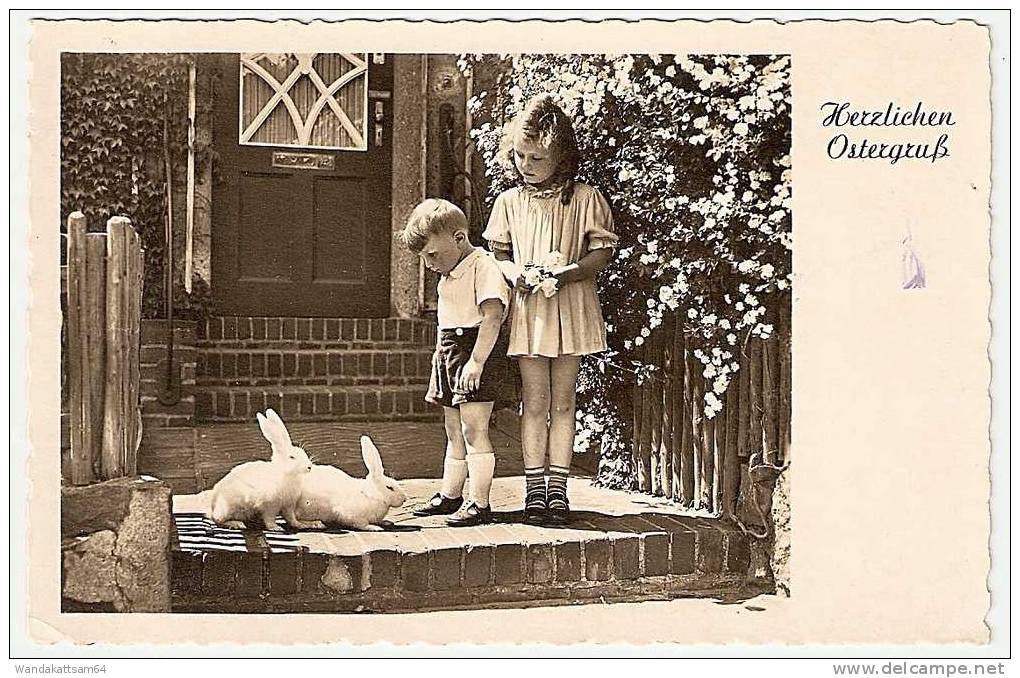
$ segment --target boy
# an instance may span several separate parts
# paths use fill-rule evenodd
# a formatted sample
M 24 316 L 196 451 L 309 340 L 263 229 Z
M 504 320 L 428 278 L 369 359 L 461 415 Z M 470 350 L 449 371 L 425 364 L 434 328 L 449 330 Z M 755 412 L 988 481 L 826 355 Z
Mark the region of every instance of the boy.
M 407 248 L 418 255 L 427 267 L 442 276 L 438 284 L 437 343 L 426 401 L 443 405 L 447 442 L 441 490 L 425 505 L 414 511 L 417 516 L 448 515 L 447 523 L 452 526 L 471 526 L 490 522 L 489 494 L 495 462 L 488 431 L 489 418 L 506 371 L 505 351 L 496 347 L 509 304 L 509 288 L 495 259 L 469 242 L 467 218 L 458 207 L 442 199 L 427 199 L 414 209 L 400 237 Z M 466 478 L 470 480 L 470 499 L 461 500 Z

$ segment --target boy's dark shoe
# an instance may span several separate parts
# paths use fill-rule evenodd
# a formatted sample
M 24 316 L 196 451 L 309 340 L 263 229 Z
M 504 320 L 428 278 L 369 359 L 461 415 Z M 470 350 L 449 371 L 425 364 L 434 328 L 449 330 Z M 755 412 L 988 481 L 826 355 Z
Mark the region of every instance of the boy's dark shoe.
M 413 515 L 419 517 L 423 517 L 441 515 L 449 515 L 455 513 L 464 503 L 463 497 L 453 498 L 444 497 L 441 493 L 436 493 L 428 503 L 414 510 Z
M 465 527 L 486 524 L 492 522 L 492 513 L 490 507 L 480 507 L 472 501 L 468 501 L 453 515 L 447 519 L 447 524 L 452 527 Z

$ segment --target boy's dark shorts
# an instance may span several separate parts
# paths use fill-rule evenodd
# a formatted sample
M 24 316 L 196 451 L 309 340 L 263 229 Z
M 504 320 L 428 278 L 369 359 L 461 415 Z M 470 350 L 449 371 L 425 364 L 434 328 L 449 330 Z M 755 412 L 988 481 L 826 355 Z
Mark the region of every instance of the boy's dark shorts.
M 446 407 L 457 407 L 464 402 L 494 402 L 499 400 L 507 378 L 508 360 L 506 355 L 508 347 L 508 332 L 501 331 L 499 337 L 483 367 L 478 390 L 466 393 L 457 391 L 454 386 L 464 366 L 468 361 L 474 348 L 479 328 L 439 329 L 438 348 L 433 356 L 431 377 L 425 400 Z

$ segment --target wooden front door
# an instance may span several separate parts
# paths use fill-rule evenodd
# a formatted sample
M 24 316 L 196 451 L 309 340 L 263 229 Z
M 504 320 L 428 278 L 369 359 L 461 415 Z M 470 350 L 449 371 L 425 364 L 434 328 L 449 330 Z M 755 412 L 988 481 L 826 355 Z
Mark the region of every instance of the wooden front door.
M 392 95 L 392 59 L 388 55 L 357 53 L 271 54 L 220 55 L 222 76 L 215 89 L 214 147 L 218 154 L 213 192 L 212 287 L 216 311 L 223 314 L 316 317 L 381 317 L 389 314 L 389 276 L 391 237 Z

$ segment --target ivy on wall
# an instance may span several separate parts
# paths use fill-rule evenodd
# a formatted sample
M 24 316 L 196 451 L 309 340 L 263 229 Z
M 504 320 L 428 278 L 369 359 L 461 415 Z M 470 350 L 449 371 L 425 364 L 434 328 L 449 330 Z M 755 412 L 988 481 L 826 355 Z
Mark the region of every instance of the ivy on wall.
M 90 230 L 103 231 L 109 216 L 126 215 L 140 234 L 145 251 L 145 286 L 143 296 L 143 316 L 162 317 L 164 310 L 164 277 L 166 248 L 167 192 L 166 156 L 170 158 L 170 177 L 176 192 L 185 186 L 187 153 L 188 71 L 194 56 L 181 54 L 63 54 L 61 58 L 61 230 L 69 214 L 79 210 L 86 215 Z M 208 286 L 198 285 L 189 296 L 184 294 L 180 279 L 175 281 L 175 304 L 184 314 L 200 312 L 208 299 Z M 196 146 L 196 169 L 211 160 L 211 151 L 205 144 Z M 184 203 L 175 196 L 174 212 L 183 213 Z

